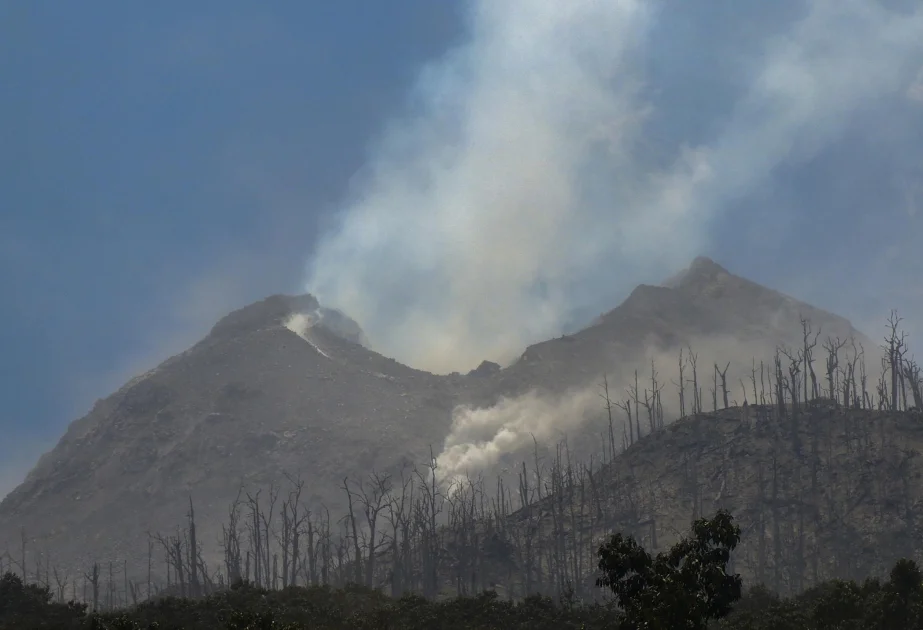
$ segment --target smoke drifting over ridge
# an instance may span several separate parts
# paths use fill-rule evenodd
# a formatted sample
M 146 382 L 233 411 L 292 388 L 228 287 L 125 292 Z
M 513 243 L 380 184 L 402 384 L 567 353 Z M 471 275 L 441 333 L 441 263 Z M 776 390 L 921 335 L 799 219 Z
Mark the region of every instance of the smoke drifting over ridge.
M 606 424 L 601 374 L 585 385 L 556 396 L 535 391 L 513 398 L 504 398 L 491 407 L 460 406 L 454 410 L 452 424 L 442 450 L 437 458 L 438 468 L 445 484 L 490 471 L 496 472 L 505 454 L 515 453 L 522 457 L 531 450 L 534 438 L 539 445 L 553 445 L 569 434 L 569 441 L 585 432 L 588 421 L 594 418 Z M 695 354 L 704 409 L 712 409 L 711 391 L 714 365 L 726 366 L 730 404 L 755 403 L 752 387 L 762 390 L 762 386 L 751 382 L 751 369 L 757 369 L 762 359 L 770 367 L 776 346 L 772 341 L 755 339 L 746 340 L 724 335 L 706 335 L 689 340 L 690 347 Z M 624 402 L 634 381 L 634 370 L 638 371 L 639 393 L 649 387 L 652 362 L 663 390 L 661 401 L 666 422 L 671 422 L 681 414 L 678 396 L 678 347 L 669 350 L 650 345 L 636 356 L 622 356 L 606 369 L 616 445 L 621 448 L 623 431 L 627 436 L 626 413 L 617 405 Z M 645 435 L 650 429 L 644 408 L 634 408 L 633 412 Z M 685 405 L 687 414 L 691 410 L 693 397 L 691 383 L 685 385 Z M 597 456 L 603 447 L 602 437 L 595 435 L 592 454 Z M 685 366 L 684 379 L 690 379 L 689 348 L 684 348 Z M 796 334 L 784 338 L 789 345 L 796 346 L 800 340 Z M 873 349 L 869 348 L 867 359 L 874 366 Z M 844 331 L 829 331 L 836 336 Z
M 907 95 L 923 57 L 923 7 L 913 2 L 901 8 L 867 0 L 810 0 L 799 4 L 796 17 L 763 36 L 753 51 L 739 52 L 746 72 L 723 117 L 705 137 L 681 138 L 652 150 L 651 128 L 657 115 L 656 86 L 645 73 L 651 53 L 672 42 L 656 38 L 667 4 L 632 0 L 575 0 L 566 3 L 478 0 L 469 4 L 469 40 L 421 72 L 407 116 L 390 124 L 371 151 L 370 159 L 337 226 L 318 243 L 309 266 L 308 288 L 324 305 L 337 308 L 359 321 L 374 349 L 416 367 L 439 372 L 470 369 L 484 359 L 508 361 L 530 342 L 557 334 L 575 308 L 589 303 L 603 281 L 609 291 L 624 291 L 643 279 L 661 278 L 707 248 L 713 227 L 732 202 L 765 186 L 778 166 L 808 160 L 844 133 L 855 114 L 882 95 Z M 693 27 L 705 30 L 708 14 Z

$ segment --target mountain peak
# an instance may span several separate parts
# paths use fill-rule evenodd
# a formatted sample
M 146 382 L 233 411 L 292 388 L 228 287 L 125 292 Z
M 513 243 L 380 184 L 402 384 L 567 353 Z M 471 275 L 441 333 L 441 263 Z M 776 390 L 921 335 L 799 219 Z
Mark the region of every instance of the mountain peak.
M 724 276 L 731 276 L 730 272 L 710 258 L 703 256 L 698 256 L 691 262 L 689 266 L 666 280 L 660 285 L 666 288 L 675 289 L 679 288 L 698 287 L 709 284 Z
M 698 256 L 693 260 L 688 269 L 689 274 L 704 274 L 713 275 L 719 273 L 729 273 L 727 270 L 710 258 L 703 256 Z
M 209 334 L 210 339 L 229 339 L 264 329 L 285 326 L 287 321 L 294 315 L 305 315 L 307 323 L 311 326 L 319 326 L 348 341 L 362 345 L 367 345 L 364 333 L 356 322 L 339 310 L 322 306 L 314 296 L 309 294 L 293 295 L 276 294 L 232 312 L 217 322 Z
M 234 311 L 220 319 L 211 330 L 209 337 L 214 338 L 229 338 L 257 330 L 282 325 L 288 317 L 295 313 L 316 311 L 320 306 L 319 302 L 310 294 L 296 296 L 277 294 Z

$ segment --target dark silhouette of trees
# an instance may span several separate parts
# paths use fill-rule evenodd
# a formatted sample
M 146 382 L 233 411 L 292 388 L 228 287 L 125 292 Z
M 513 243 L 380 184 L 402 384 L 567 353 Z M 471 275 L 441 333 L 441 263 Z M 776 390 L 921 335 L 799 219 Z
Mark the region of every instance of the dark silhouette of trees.
M 0 578 L 0 630 L 47 628 L 67 630 L 138 630 L 154 628 L 194 628 L 205 629 L 277 628 L 281 630 L 312 628 L 470 628 L 601 629 L 719 628 L 723 630 L 910 630 L 923 627 L 923 575 L 914 561 L 903 559 L 893 565 L 887 580 L 833 580 L 817 584 L 799 595 L 783 598 L 759 584 L 741 593 L 740 584 L 726 570 L 726 554 L 737 535 L 731 516 L 720 513 L 711 519 L 700 519 L 689 536 L 668 552 L 653 558 L 628 536 L 611 536 L 611 556 L 617 602 L 586 602 L 569 592 L 559 599 L 533 594 L 516 602 L 501 599 L 493 589 L 434 601 L 409 592 L 398 598 L 385 596 L 381 591 L 353 584 L 338 588 L 326 586 L 300 586 L 277 590 L 261 588 L 247 582 L 197 599 L 170 597 L 113 610 L 88 613 L 86 604 L 55 602 L 53 593 L 45 586 L 25 583 L 10 571 Z
M 631 537 L 616 533 L 598 549 L 599 569 L 604 575 L 597 580 L 597 585 L 611 589 L 625 614 L 624 628 L 674 629 L 687 628 L 695 630 L 706 627 L 709 620 L 722 618 L 730 612 L 732 604 L 741 597 L 741 580 L 739 575 L 728 574 L 727 567 L 732 552 L 740 540 L 740 530 L 727 511 L 719 511 L 714 517 L 698 519 L 692 525 L 692 535 L 679 541 L 668 551 L 653 557 Z
M 923 576 L 918 566 L 912 560 L 902 559 L 897 562 L 891 571 L 889 581 L 883 588 L 876 607 L 879 614 L 879 628 L 903 628 L 912 629 L 923 628 Z
M 71 601 L 65 604 L 52 601 L 54 596 L 47 586 L 25 583 L 21 577 L 11 572 L 0 575 L 0 630 L 16 630 L 39 627 L 65 630 L 81 628 L 81 624 L 87 605 Z

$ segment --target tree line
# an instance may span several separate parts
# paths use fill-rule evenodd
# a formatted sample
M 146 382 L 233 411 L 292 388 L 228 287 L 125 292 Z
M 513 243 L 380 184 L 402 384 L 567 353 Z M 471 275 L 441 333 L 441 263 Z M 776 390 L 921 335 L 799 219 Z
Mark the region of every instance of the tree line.
M 229 590 L 194 599 L 170 597 L 116 611 L 87 613 L 87 603 L 56 603 L 49 587 L 27 583 L 11 572 L 0 577 L 0 629 L 56 628 L 60 629 L 135 630 L 167 627 L 296 630 L 302 628 L 523 628 L 533 629 L 552 628 L 618 628 L 622 630 L 704 630 L 713 626 L 728 630 L 874 629 L 923 628 L 923 574 L 913 560 L 902 559 L 895 563 L 886 582 L 873 578 L 861 582 L 838 580 L 827 581 L 794 598 L 782 599 L 758 585 L 744 594 L 740 576 L 729 571 L 731 555 L 741 538 L 741 530 L 729 513 L 720 510 L 713 517 L 696 519 L 689 533 L 667 551 L 652 555 L 631 536 L 613 533 L 596 550 L 598 577 L 595 585 L 612 593 L 605 603 L 575 601 L 572 595 L 557 600 L 536 594 L 517 602 L 500 600 L 494 590 L 435 602 L 412 593 L 391 599 L 376 590 L 350 583 L 336 591 L 328 586 L 290 587 L 272 592 L 241 581 Z

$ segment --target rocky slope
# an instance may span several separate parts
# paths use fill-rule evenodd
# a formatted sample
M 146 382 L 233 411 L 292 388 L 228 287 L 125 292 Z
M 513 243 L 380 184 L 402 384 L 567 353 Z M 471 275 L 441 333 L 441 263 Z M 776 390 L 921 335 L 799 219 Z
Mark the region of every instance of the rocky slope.
M 283 470 L 308 480 L 308 498 L 338 511 L 341 494 L 338 489 L 345 475 L 361 475 L 373 468 L 385 470 L 404 459 L 418 460 L 444 437 L 451 409 L 466 389 L 449 379 L 413 370 L 374 353 L 321 327 L 313 327 L 303 338 L 283 325 L 293 312 L 313 312 L 311 300 L 275 296 L 226 316 L 200 343 L 132 381 L 105 400 L 98 401 L 88 415 L 72 423 L 58 444 L 0 505 L 0 548 L 18 549 L 19 527 L 24 527 L 36 549 L 47 549 L 59 560 L 122 556 L 146 549 L 146 531 L 170 532 L 186 511 L 182 506 L 190 495 L 196 503 L 206 540 L 215 540 L 216 527 L 241 484 L 261 486 L 280 480 Z

